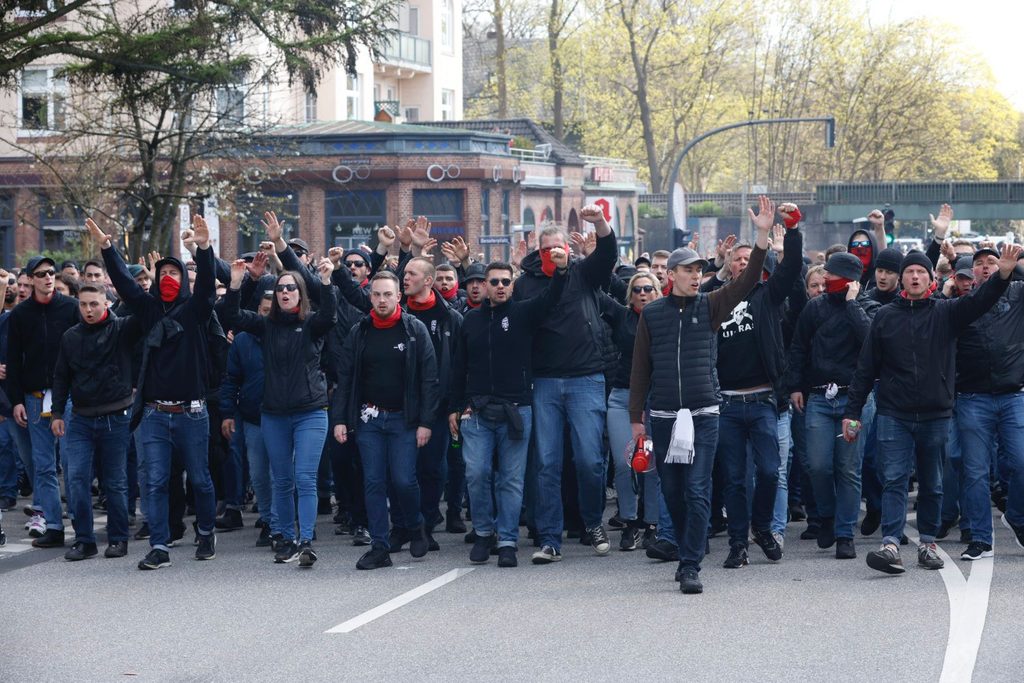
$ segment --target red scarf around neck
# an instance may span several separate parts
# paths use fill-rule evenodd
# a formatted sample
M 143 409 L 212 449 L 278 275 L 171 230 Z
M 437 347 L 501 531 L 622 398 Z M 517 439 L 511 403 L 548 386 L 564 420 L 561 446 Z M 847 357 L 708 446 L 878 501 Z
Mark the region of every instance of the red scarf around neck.
M 412 298 L 407 299 L 407 305 L 410 310 L 417 311 L 425 311 L 434 307 L 436 303 L 436 296 L 433 289 L 431 288 L 427 301 L 421 303 L 417 302 Z
M 447 291 L 439 290 L 443 298 L 447 301 L 451 301 L 455 299 L 458 293 L 458 289 L 452 289 Z
M 397 305 L 392 315 L 387 318 L 381 318 L 375 310 L 371 310 L 371 318 L 373 326 L 377 329 L 389 329 L 393 327 L 397 324 L 401 317 L 402 312 L 400 307 Z

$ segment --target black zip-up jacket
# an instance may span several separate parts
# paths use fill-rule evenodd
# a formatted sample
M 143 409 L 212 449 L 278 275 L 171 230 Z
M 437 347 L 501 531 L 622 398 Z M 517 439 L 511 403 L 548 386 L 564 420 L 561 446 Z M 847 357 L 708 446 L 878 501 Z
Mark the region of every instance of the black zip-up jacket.
M 861 294 L 853 301 L 846 301 L 846 292 L 819 295 L 807 303 L 799 317 L 789 353 L 785 386 L 788 393 L 799 391 L 805 394 L 812 388 L 833 382 L 842 387 L 848 387 L 855 371 L 861 348 L 868 335 L 872 318 L 880 307 L 876 302 Z
M 458 349 L 459 334 L 463 323 L 462 315 L 445 301 L 440 295 L 435 292 L 435 303 L 434 308 L 440 308 L 444 311 L 439 314 L 441 323 L 434 328 L 426 328 L 434 347 L 439 382 L 440 400 L 439 410 L 446 410 L 446 403 L 451 391 L 452 378 L 454 359 Z M 419 318 L 418 312 L 409 310 L 407 301 L 404 305 L 406 313 L 413 317 Z M 424 317 L 429 314 L 425 310 Z
M 532 401 L 531 354 L 533 335 L 562 294 L 566 280 L 565 274 L 556 271 L 549 286 L 536 297 L 522 301 L 509 301 L 493 307 L 486 299 L 479 309 L 469 311 L 463 320 L 453 368 L 451 396 L 449 412 L 462 412 L 474 397 L 489 397 L 521 405 L 530 405 Z
M 881 291 L 876 286 L 867 291 L 867 297 L 881 305 L 886 305 L 893 302 L 899 295 L 899 287 L 893 290 L 885 292 Z
M 956 391 L 964 393 L 1004 394 L 1019 391 L 1024 384 L 1024 282 L 1014 281 L 1009 283 L 1005 292 L 995 305 L 963 333 L 958 340 L 956 362 Z
M 92 325 L 82 322 L 69 329 L 63 336 L 54 376 L 52 416 L 56 419 L 63 419 L 70 390 L 74 414 L 89 417 L 105 415 L 130 408 L 133 401 L 133 352 L 143 334 L 141 323 L 135 317 L 117 318 L 109 314 L 106 320 Z
M 198 249 L 195 257 L 196 269 L 195 293 L 191 292 L 186 269 L 178 258 L 166 257 L 155 264 L 156 272 L 165 264 L 171 264 L 180 269 L 182 277 L 179 293 L 174 301 L 166 303 L 161 300 L 158 280 L 153 282 L 149 292 L 145 292 L 131 276 L 122 258 L 112 247 L 101 250 L 107 271 L 120 297 L 139 320 L 146 335 L 144 342 L 145 367 L 140 370 L 141 402 L 206 400 L 209 390 L 210 349 L 207 334 L 214 308 L 216 290 L 214 273 L 215 261 L 212 248 Z
M 240 309 L 240 290 L 229 289 L 225 297 L 224 317 L 226 326 L 237 331 L 244 331 L 260 338 L 263 358 L 264 376 L 263 412 L 274 414 L 296 414 L 323 408 L 328 405 L 327 382 L 321 367 L 321 354 L 325 337 L 336 322 L 336 305 L 333 285 L 319 283 L 319 308 L 304 320 L 292 313 L 281 313 L 275 318 Z
M 422 322 L 403 312 L 399 322 L 404 328 L 407 342 L 405 350 L 405 391 L 403 413 L 408 428 L 423 427 L 434 429 L 440 398 L 437 364 L 429 334 Z M 338 361 L 339 375 L 339 387 L 334 393 L 331 420 L 332 427 L 341 424 L 345 424 L 350 435 L 360 425 L 359 414 L 363 401 L 360 395 L 362 360 L 367 331 L 373 324 L 368 314 L 353 326 L 346 340 Z
M 857 368 L 848 393 L 848 402 L 844 417 L 857 420 L 876 380 L 880 380 L 876 397 L 878 414 L 915 421 L 950 417 L 953 408 L 956 352 L 955 339 L 995 304 L 1007 287 L 1008 281 L 994 274 L 987 282 L 967 296 L 941 301 L 930 298 L 913 301 L 901 296 L 892 303 L 879 309 L 875 316 L 859 357 Z
M 574 260 L 570 263 L 567 282 L 559 303 L 552 308 L 534 337 L 533 350 L 533 369 L 535 377 L 580 377 L 604 372 L 607 362 L 604 356 L 604 342 L 598 300 L 598 290 L 608 282 L 618 256 L 615 236 L 613 232 L 606 236 L 598 238 L 596 249 L 587 258 Z M 522 262 L 522 274 L 515 284 L 513 299 L 518 301 L 534 298 L 548 285 L 550 279 L 543 273 L 539 250 L 527 255 Z
M 55 291 L 48 305 L 36 301 L 34 296 L 19 304 L 12 310 L 8 327 L 7 394 L 13 407 L 25 403 L 25 394 L 44 391 L 53 387 L 53 377 L 62 338 L 65 332 L 80 321 L 78 302 Z
M 608 307 L 606 316 L 612 328 L 612 339 L 618 351 L 618 360 L 611 375 L 610 388 L 629 389 L 633 357 L 633 351 L 640 314 L 631 306 L 623 306 L 609 297 L 614 305 Z

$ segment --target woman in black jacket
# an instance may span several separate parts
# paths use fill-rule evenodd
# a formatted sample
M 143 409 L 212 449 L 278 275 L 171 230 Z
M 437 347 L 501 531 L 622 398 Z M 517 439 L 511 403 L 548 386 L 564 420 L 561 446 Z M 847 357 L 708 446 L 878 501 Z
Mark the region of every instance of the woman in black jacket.
M 337 310 L 334 289 L 329 278 L 335 266 L 325 257 L 318 265 L 320 280 L 319 307 L 315 313 L 310 310 L 310 300 L 303 277 L 289 270 L 278 276 L 270 314 L 266 318 L 239 308 L 239 290 L 246 273 L 245 260 L 235 261 L 231 269 L 231 286 L 226 296 L 225 323 L 231 330 L 248 332 L 261 338 L 265 376 L 261 428 L 270 463 L 277 528 L 270 530 L 283 538 L 274 559 L 280 564 L 298 559 L 300 567 L 311 567 L 317 558 L 311 544 L 317 512 L 317 471 L 328 428 L 328 401 L 326 379 L 321 369 L 320 357 L 325 337 L 336 322 Z M 299 539 L 295 541 L 296 489 L 298 493 Z

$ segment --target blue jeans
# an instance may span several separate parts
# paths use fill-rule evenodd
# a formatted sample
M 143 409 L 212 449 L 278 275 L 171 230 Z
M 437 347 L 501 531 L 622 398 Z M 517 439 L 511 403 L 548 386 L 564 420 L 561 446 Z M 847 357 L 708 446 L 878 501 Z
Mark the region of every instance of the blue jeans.
M 788 522 L 789 499 L 788 482 L 792 458 L 791 409 L 777 417 L 777 433 L 778 447 L 780 456 L 779 479 L 770 531 L 784 535 Z
M 16 443 L 11 432 L 5 424 L 0 424 L 0 497 L 16 499 L 18 495 L 18 463 L 20 459 Z M 13 422 L 13 418 L 6 418 L 5 421 Z
M 862 425 L 860 436 L 857 441 L 862 455 L 862 494 L 868 511 L 879 511 L 881 504 L 882 485 L 876 467 L 877 434 L 875 418 L 876 414 L 876 391 L 871 391 L 862 412 L 860 421 Z
M 587 530 L 602 525 L 605 499 L 605 470 L 603 444 L 606 412 L 603 374 L 565 378 L 536 378 L 534 384 L 533 424 L 537 453 L 535 518 L 540 544 L 560 549 L 564 522 L 562 504 L 563 433 L 567 422 L 569 426 L 578 487 L 580 515 Z
M 632 450 L 632 433 L 628 409 L 629 389 L 613 388 L 608 396 L 606 417 L 609 443 L 615 464 L 615 487 L 617 495 L 620 518 L 626 520 L 638 520 L 638 494 L 634 487 L 634 477 L 626 456 L 627 449 Z M 657 477 L 657 469 L 652 467 L 649 472 L 636 475 L 638 480 L 642 478 L 643 482 L 644 520 L 648 525 L 657 523 L 660 506 L 659 500 L 660 484 Z
M 665 460 L 675 419 L 651 418 L 651 434 L 664 497 L 672 519 L 680 556 L 680 568 L 699 571 L 706 547 L 710 514 L 711 483 L 712 473 L 719 434 L 719 415 L 702 415 L 694 418 L 694 462 L 690 464 L 666 464 Z
M 444 488 L 446 476 L 446 461 L 450 435 L 448 427 L 447 415 L 442 419 L 438 419 L 431 427 L 431 436 L 427 444 L 419 450 L 417 460 L 417 473 L 421 494 L 420 510 L 429 530 L 433 529 L 437 522 L 442 519 L 439 510 L 439 505 Z
M 949 418 L 920 421 L 905 420 L 879 414 L 876 418 L 878 440 L 877 465 L 883 484 L 881 504 L 881 525 L 884 543 L 899 544 L 905 528 L 909 478 L 915 467 L 919 485 L 917 504 L 917 523 L 921 543 L 933 543 L 941 521 L 942 471 L 947 449 Z
M 947 457 L 944 463 L 943 474 L 943 497 L 941 511 L 941 518 L 943 522 L 952 524 L 960 517 L 963 506 L 961 502 L 962 494 L 961 480 L 963 476 L 962 457 L 959 435 L 958 421 L 955 415 L 950 421 L 949 441 Z M 968 518 L 964 517 L 960 520 L 959 528 L 963 531 L 970 531 L 970 524 Z
M 996 437 L 1005 454 L 1011 474 L 1006 512 L 1006 519 L 1013 524 L 1024 526 L 1024 436 L 1024 391 L 1001 395 L 961 393 L 957 395 L 956 409 L 962 460 L 962 514 L 969 525 L 973 540 L 992 544 L 992 518 L 990 496 L 990 480 L 991 462 L 996 450 Z
M 209 418 L 205 406 L 200 411 L 175 414 L 161 412 L 147 405 L 137 432 L 141 443 L 140 460 L 140 487 L 144 481 L 146 494 L 143 499 L 144 512 L 150 527 L 150 546 L 167 551 L 169 539 L 169 489 L 173 455 L 177 456 L 184 464 L 194 496 L 198 529 L 201 536 L 213 533 L 216 511 L 216 500 L 208 463 Z
M 6 430 L 10 435 L 13 441 L 17 456 L 20 460 L 21 468 L 25 473 L 29 483 L 34 483 L 34 469 L 32 461 L 32 451 L 28 428 L 19 426 L 13 418 L 6 419 Z M 33 507 L 37 510 L 41 510 L 34 492 L 34 484 L 33 486 Z
M 234 418 L 235 430 L 229 442 L 225 457 L 221 467 L 221 474 L 223 485 L 222 499 L 224 500 L 226 508 L 240 510 L 244 501 L 245 492 L 243 459 L 247 445 L 241 416 L 235 414 Z M 226 414 L 225 418 L 231 416 Z
M 62 449 L 66 455 L 68 464 L 66 487 L 68 491 L 76 542 L 96 544 L 90 488 L 93 478 L 94 455 L 99 463 L 101 484 L 107 501 L 107 522 L 108 542 L 113 543 L 129 540 L 127 455 L 131 410 L 97 417 L 87 417 L 71 414 L 66 422 L 66 434 L 62 442 Z
M 50 418 L 41 416 L 42 406 L 42 399 L 29 394 L 25 399 L 32 458 L 34 497 L 46 520 L 47 529 L 63 531 L 62 509 L 56 469 L 56 440 L 50 429 Z M 73 504 L 72 497 L 68 496 L 69 505 Z
M 524 423 L 523 438 L 516 440 L 510 438 L 508 425 L 504 422 L 495 422 L 474 414 L 462 421 L 461 431 L 474 530 L 479 537 L 488 537 L 497 532 L 499 547 L 517 547 L 519 520 L 523 499 L 524 481 L 531 430 L 532 410 L 530 406 L 521 406 L 517 409 Z
M 420 502 L 420 489 L 416 474 L 418 451 L 416 443 L 416 428 L 406 426 L 403 412 L 386 413 L 382 411 L 379 416 L 357 426 L 355 436 L 363 464 L 365 498 L 369 530 L 374 547 L 390 549 L 388 538 L 388 496 L 389 482 L 392 494 L 391 505 L 395 520 L 401 520 L 396 526 L 408 529 L 419 528 L 423 523 Z
M 269 462 L 273 493 L 272 504 L 277 524 L 271 527 L 272 533 L 282 535 L 285 540 L 295 540 L 296 503 L 296 492 L 298 501 L 299 542 L 311 541 L 316 521 L 317 507 L 317 474 L 328 426 L 327 412 L 321 409 L 285 415 L 263 413 L 260 428 Z
M 791 468 L 791 481 L 795 477 L 799 477 L 798 489 L 800 494 L 798 500 L 804 506 L 809 524 L 818 519 L 817 507 L 814 498 L 813 487 L 811 486 L 808 465 L 806 431 L 806 406 L 804 412 L 793 410 L 791 424 L 791 435 L 793 447 L 793 464 Z
M 719 421 L 719 433 L 716 457 L 722 462 L 726 479 L 724 496 L 728 519 L 729 547 L 746 547 L 751 528 L 755 532 L 770 531 L 779 477 L 780 459 L 777 431 L 777 411 L 772 401 L 743 402 L 742 397 L 723 396 Z M 754 483 L 752 489 L 748 486 L 748 443 L 753 460 Z
M 269 524 L 272 531 L 277 527 L 277 519 L 273 504 L 272 481 L 270 471 L 270 463 L 260 425 L 241 421 L 235 423 L 240 425 L 244 440 L 244 444 L 249 465 L 249 474 L 261 518 Z
M 843 416 L 848 398 L 844 393 L 831 400 L 820 394 L 810 394 L 806 404 L 806 424 L 807 462 L 818 516 L 825 523 L 834 517 L 834 533 L 837 538 L 852 539 L 860 510 L 861 490 L 861 464 L 860 448 L 857 442 L 849 443 L 841 437 Z

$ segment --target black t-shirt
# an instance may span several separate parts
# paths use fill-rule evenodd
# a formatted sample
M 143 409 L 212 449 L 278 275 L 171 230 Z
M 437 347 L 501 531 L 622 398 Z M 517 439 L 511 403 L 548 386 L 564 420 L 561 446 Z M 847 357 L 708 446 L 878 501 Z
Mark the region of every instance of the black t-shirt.
M 401 411 L 404 407 L 405 352 L 407 341 L 404 327 L 400 322 L 390 328 L 380 329 L 371 326 L 367 333 L 362 359 L 360 394 L 362 401 L 390 411 Z
M 427 310 L 422 311 L 409 309 L 408 313 L 421 321 L 426 327 L 430 336 L 434 349 L 436 358 L 440 359 L 440 354 L 442 346 L 441 340 L 443 323 L 448 315 L 447 307 L 437 300 L 436 305 Z M 439 294 L 436 298 L 440 299 Z
M 717 364 L 720 386 L 723 391 L 740 390 L 771 383 L 763 366 L 757 345 L 754 330 L 755 320 L 748 300 L 744 300 L 733 309 L 731 317 L 721 325 L 718 337 L 718 360 Z

